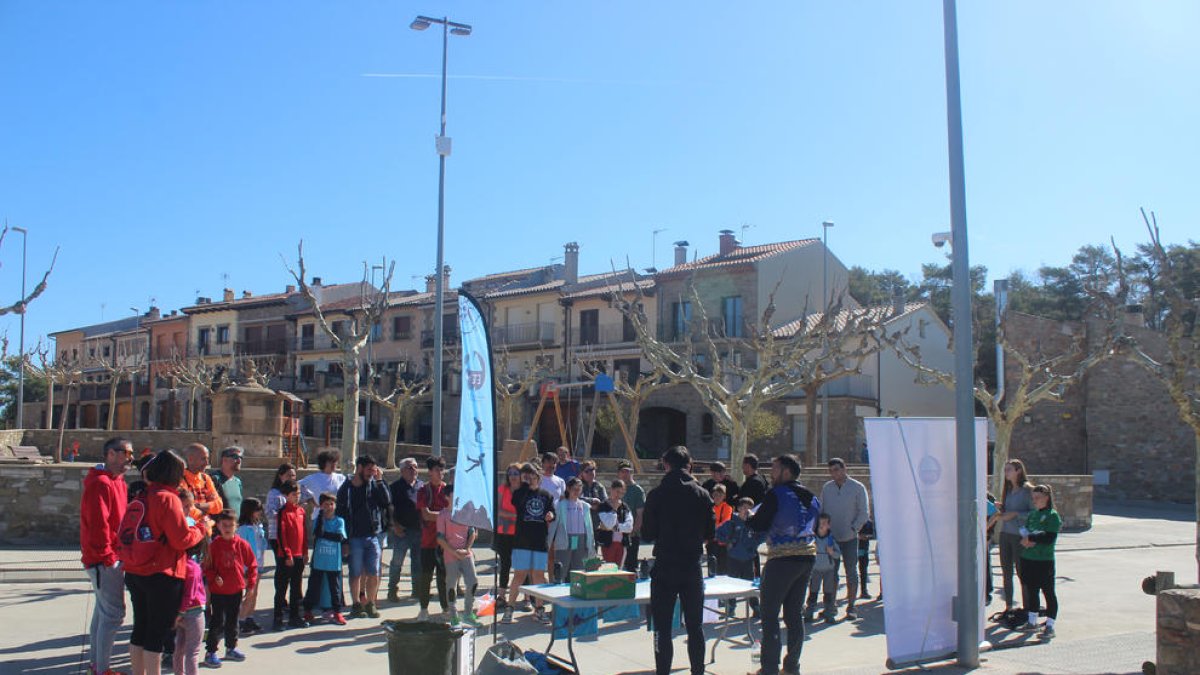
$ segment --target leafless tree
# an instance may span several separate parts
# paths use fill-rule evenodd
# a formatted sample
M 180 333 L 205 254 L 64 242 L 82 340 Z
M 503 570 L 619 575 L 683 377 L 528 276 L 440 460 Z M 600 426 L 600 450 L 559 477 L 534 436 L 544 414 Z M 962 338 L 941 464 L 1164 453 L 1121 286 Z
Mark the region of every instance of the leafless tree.
M 311 311 L 323 333 L 329 337 L 334 348 L 339 351 L 343 376 L 343 431 L 341 441 L 341 452 L 351 466 L 356 461 L 359 414 L 358 402 L 361 398 L 361 367 L 364 351 L 374 326 L 381 323 L 387 304 L 395 263 L 385 263 L 386 273 L 383 278 L 381 290 L 370 286 L 370 267 L 364 262 L 360 296 L 357 303 L 345 311 L 352 318 L 344 324 L 346 328 L 340 333 L 334 330 L 327 320 L 319 299 L 307 282 L 302 240 L 298 246 L 298 262 L 296 270 L 284 263 L 311 306 Z
M 657 339 L 639 302 L 622 302 L 620 307 L 632 323 L 645 358 L 672 382 L 692 385 L 720 427 L 730 433 L 730 462 L 739 467 L 747 451 L 749 423 L 764 405 L 799 390 L 811 390 L 837 378 L 859 373 L 867 358 L 882 349 L 884 323 L 891 309 L 845 309 L 839 299 L 830 302 L 825 312 L 809 314 L 782 327 L 775 325 L 775 287 L 757 321 L 747 321 L 746 337 L 727 337 L 709 318 L 694 284 L 689 289 L 696 317 L 689 328 L 691 333 L 676 344 Z M 815 447 L 810 442 L 808 462 L 815 462 Z M 809 408 L 814 410 L 813 395 L 808 395 Z
M 368 369 L 367 387 L 364 393 L 367 398 L 389 411 L 388 443 L 385 464 L 388 469 L 396 467 L 397 434 L 401 421 L 410 418 L 416 403 L 428 395 L 432 387 L 432 381 L 428 376 L 410 377 L 399 372 L 377 373 L 372 363 Z M 383 378 L 388 378 L 390 386 L 382 387 Z
M 46 290 L 48 279 L 55 266 L 59 250 L 57 246 L 49 266 L 43 274 L 41 279 L 28 294 L 9 305 L 0 307 L 0 316 L 12 313 L 20 314 L 24 312 L 28 304 L 37 298 Z M 0 248 L 2 248 L 6 237 L 11 228 L 6 221 L 4 226 L 0 233 Z
M 232 361 L 214 360 L 198 355 L 188 355 L 172 352 L 172 358 L 164 367 L 164 374 L 189 390 L 187 427 L 193 431 L 198 428 L 196 411 L 197 395 L 201 393 L 207 399 L 229 383 L 229 375 L 232 365 Z
M 540 384 L 546 381 L 554 374 L 553 370 L 547 367 L 544 353 L 540 352 L 533 358 L 516 364 L 513 357 L 505 346 L 495 349 L 494 381 L 495 391 L 501 403 L 502 440 L 511 438 L 512 425 L 519 415 L 521 402 Z
M 115 427 L 118 388 L 121 382 L 127 379 L 130 381 L 131 390 L 136 386 L 135 377 L 147 364 L 147 355 L 142 349 L 120 354 L 115 343 L 109 356 L 98 356 L 93 358 L 90 365 L 101 369 L 106 375 L 109 381 L 109 409 L 106 429 L 112 431 Z M 130 414 L 132 428 L 135 412 L 131 406 Z
M 616 373 L 613 379 L 614 391 L 618 405 L 616 413 L 622 416 L 618 428 L 623 424 L 632 442 L 636 443 L 642 407 L 652 394 L 680 384 L 669 376 L 669 372 L 658 366 L 652 365 L 651 371 L 639 373 L 632 384 L 622 373 Z M 599 371 L 584 364 L 584 374 L 594 380 Z M 628 453 L 635 454 L 636 448 L 628 448 Z M 587 446 L 590 452 L 591 443 L 590 438 Z
M 62 407 L 59 426 L 59 439 L 55 449 L 54 458 L 56 462 L 62 461 L 63 442 L 66 424 L 70 408 L 70 399 L 73 390 L 77 389 L 83 378 L 83 368 L 77 360 L 63 357 L 54 358 L 47 348 L 39 343 L 32 353 L 33 359 L 26 364 L 27 371 L 31 376 L 45 380 L 47 387 L 47 429 L 53 429 L 54 393 L 55 386 L 62 386 L 65 400 Z
M 1149 251 L 1160 270 L 1160 283 L 1167 310 L 1162 326 L 1162 333 L 1165 340 L 1165 354 L 1160 358 L 1154 358 L 1133 338 L 1127 342 L 1129 355 L 1164 385 L 1183 422 L 1193 430 L 1197 467 L 1200 467 L 1200 367 L 1200 299 L 1188 297 L 1183 273 L 1162 244 L 1156 215 L 1143 209 L 1141 213 L 1151 239 Z M 1194 471 L 1197 516 L 1196 551 L 1197 566 L 1200 573 L 1200 468 Z

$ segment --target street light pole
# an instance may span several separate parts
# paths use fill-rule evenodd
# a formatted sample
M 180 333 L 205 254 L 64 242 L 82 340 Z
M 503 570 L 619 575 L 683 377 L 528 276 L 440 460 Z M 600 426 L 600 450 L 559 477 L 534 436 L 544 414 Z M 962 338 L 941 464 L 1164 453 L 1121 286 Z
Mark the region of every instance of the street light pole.
M 26 292 L 26 271 L 27 229 L 13 226 L 13 230 L 22 234 L 22 268 L 21 291 L 20 329 L 19 344 L 20 363 L 18 371 L 18 396 L 16 416 L 16 428 L 24 429 L 24 394 L 25 358 L 24 346 L 25 324 L 25 316 L 27 308 L 24 304 L 24 300 Z M 52 415 L 52 410 L 48 414 Z
M 943 0 L 945 65 L 952 256 L 952 309 L 955 369 L 955 403 L 957 462 L 957 575 L 958 579 L 955 618 L 957 622 L 957 659 L 960 666 L 978 668 L 980 648 L 981 573 L 980 544 L 982 524 L 978 510 L 977 457 L 975 445 L 974 412 L 974 361 L 971 310 L 971 288 L 969 268 L 961 101 L 955 0 Z
M 446 108 L 448 41 L 449 34 L 464 36 L 471 35 L 472 26 L 449 21 L 445 16 L 441 19 L 419 16 L 409 25 L 413 30 L 423 31 L 435 23 L 443 26 L 440 133 L 436 140 L 436 148 L 439 158 L 438 209 L 436 252 L 433 361 L 434 367 L 431 455 L 441 457 L 442 425 L 443 356 L 444 342 L 443 328 L 444 316 L 444 207 L 445 161 L 451 150 L 451 141 L 446 135 Z
M 822 310 L 823 314 L 829 311 L 832 304 L 827 288 L 828 256 L 827 242 L 829 229 L 835 225 L 832 221 L 823 221 L 822 258 L 822 302 L 824 306 Z M 829 459 L 828 442 L 828 383 L 823 383 L 821 393 L 822 400 L 821 413 L 821 450 L 817 457 L 824 460 Z

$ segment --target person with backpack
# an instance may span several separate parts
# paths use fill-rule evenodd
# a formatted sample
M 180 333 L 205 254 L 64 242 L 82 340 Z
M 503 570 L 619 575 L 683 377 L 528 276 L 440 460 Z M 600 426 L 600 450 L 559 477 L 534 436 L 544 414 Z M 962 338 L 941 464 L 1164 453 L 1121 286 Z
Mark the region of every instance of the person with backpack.
M 785 454 L 774 458 L 771 472 L 773 487 L 766 495 L 762 504 L 748 522 L 750 529 L 766 533 L 767 557 L 760 586 L 762 634 L 761 667 L 758 675 L 775 675 L 779 674 L 781 645 L 779 615 L 782 608 L 787 631 L 787 652 L 783 660 L 783 672 L 800 673 L 799 662 L 806 631 L 802 617 L 805 596 L 816 555 L 814 528 L 821 513 L 821 501 L 799 483 L 800 463 L 793 455 Z
M 172 450 L 164 450 L 156 455 L 142 470 L 146 484 L 145 491 L 128 504 L 118 532 L 118 556 L 125 568 L 125 583 L 129 590 L 133 619 L 129 650 L 133 675 L 156 675 L 160 673 L 165 642 L 172 629 L 181 604 L 186 573 L 186 552 L 206 537 L 203 525 L 187 523 L 177 491 L 186 467 L 184 460 Z
M 122 438 L 111 438 L 103 445 L 105 462 L 93 467 L 84 478 L 80 509 L 80 539 L 82 562 L 92 586 L 94 605 L 89 632 L 90 659 L 89 666 L 93 675 L 103 675 L 114 672 L 109 668 L 116 634 L 125 618 L 124 572 L 117 554 L 117 535 L 127 505 L 127 486 L 123 476 L 132 463 L 133 450 L 130 442 Z

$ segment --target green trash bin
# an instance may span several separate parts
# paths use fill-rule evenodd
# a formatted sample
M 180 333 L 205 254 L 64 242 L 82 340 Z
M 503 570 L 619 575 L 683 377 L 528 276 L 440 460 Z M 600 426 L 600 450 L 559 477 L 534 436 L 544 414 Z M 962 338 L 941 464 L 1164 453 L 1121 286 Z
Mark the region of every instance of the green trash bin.
M 382 624 L 388 640 L 389 667 L 391 675 L 457 675 L 461 658 L 468 656 L 458 653 L 462 638 L 468 629 L 453 627 L 444 622 L 401 620 L 387 620 Z

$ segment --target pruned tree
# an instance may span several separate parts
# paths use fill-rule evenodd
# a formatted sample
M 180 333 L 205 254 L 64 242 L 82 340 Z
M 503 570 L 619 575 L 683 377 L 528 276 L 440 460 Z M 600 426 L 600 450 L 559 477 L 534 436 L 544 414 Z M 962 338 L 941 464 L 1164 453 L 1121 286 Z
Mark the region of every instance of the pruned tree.
M 229 383 L 229 373 L 233 363 L 225 361 L 215 361 L 198 355 L 194 356 L 173 352 L 171 359 L 164 368 L 165 374 L 189 390 L 187 428 L 193 431 L 197 430 L 196 410 L 197 396 L 201 392 L 207 399 Z
M 380 324 L 387 306 L 391 282 L 394 270 L 394 262 L 384 264 L 385 270 L 381 289 L 376 290 L 370 283 L 370 267 L 364 262 L 361 290 L 357 303 L 342 310 L 352 319 L 342 324 L 347 327 L 340 332 L 334 330 L 322 309 L 320 300 L 306 281 L 306 271 L 302 240 L 298 245 L 298 261 L 296 270 L 285 263 L 288 271 L 296 281 L 301 292 L 311 305 L 311 312 L 321 330 L 330 340 L 334 348 L 339 351 L 343 377 L 343 431 L 341 439 L 341 449 L 343 457 L 352 467 L 357 457 L 358 425 L 360 416 L 358 403 L 361 398 L 361 385 L 363 353 L 375 325 Z
M 540 384 L 546 381 L 554 374 L 552 369 L 546 367 L 545 355 L 540 351 L 534 358 L 525 360 L 518 364 L 514 364 L 512 356 L 505 346 L 495 350 L 494 377 L 495 392 L 500 399 L 501 407 L 502 441 L 511 438 L 511 431 L 514 420 L 518 418 L 518 407 L 525 397 Z
M 1160 297 L 1166 309 L 1162 316 L 1161 329 L 1165 344 L 1164 355 L 1159 358 L 1152 357 L 1134 338 L 1127 341 L 1129 355 L 1163 384 L 1182 421 L 1190 427 L 1194 435 L 1196 467 L 1200 467 L 1200 350 L 1200 298 L 1192 297 L 1187 291 L 1187 284 L 1184 274 L 1162 243 L 1156 215 L 1142 210 L 1142 215 L 1151 240 L 1147 252 L 1157 267 Z M 1197 515 L 1196 552 L 1197 567 L 1200 573 L 1200 470 L 1194 470 Z
M 109 381 L 109 405 L 106 429 L 111 431 L 115 429 L 115 425 L 118 389 L 121 382 L 128 379 L 132 389 L 135 385 L 134 376 L 146 367 L 147 355 L 141 350 L 131 352 L 121 355 L 115 345 L 110 355 L 94 357 L 90 365 L 98 368 L 105 373 Z M 135 411 L 131 408 L 131 428 L 133 425 Z
M 59 384 L 56 367 L 57 361 L 46 347 L 40 341 L 25 357 L 23 365 L 28 378 L 45 383 L 46 389 L 46 429 L 53 429 L 54 391 L 55 384 Z M 64 416 L 66 413 L 66 408 L 64 408 Z
M 992 385 L 977 376 L 973 389 L 974 397 L 984 410 L 996 431 L 992 457 L 993 470 L 989 490 L 994 494 L 1000 494 L 1003 486 L 1003 467 L 1009 460 L 1009 450 L 1015 427 L 1031 409 L 1041 403 L 1061 401 L 1066 392 L 1081 381 L 1090 369 L 1114 355 L 1121 333 L 1121 314 L 1127 289 L 1123 283 L 1118 288 L 1089 288 L 1091 303 L 1084 313 L 1085 321 L 1075 334 L 1063 340 L 1018 340 L 1010 332 L 1012 311 L 1005 312 L 995 330 L 996 340 L 1015 367 L 1005 369 L 1005 382 Z M 916 372 L 916 382 L 923 384 L 940 384 L 954 390 L 955 374 L 931 366 L 923 360 L 919 346 L 908 343 L 906 330 L 891 336 L 889 341 L 902 361 Z M 1089 339 L 1088 323 L 1100 329 Z M 981 328 L 972 332 L 979 339 L 987 332 Z M 977 353 L 979 349 L 978 340 L 972 349 Z M 1117 264 L 1119 269 L 1121 256 L 1117 251 Z
M 40 280 L 29 293 L 7 306 L 0 306 L 0 316 L 6 315 L 10 313 L 23 314 L 28 304 L 40 296 L 46 290 L 48 279 L 54 268 L 60 248 L 56 247 L 50 263 Z M 0 232 L 0 248 L 2 248 L 6 237 L 11 229 L 6 220 L 4 227 Z
M 397 434 L 401 421 L 410 418 L 416 403 L 426 397 L 432 389 L 432 381 L 428 376 L 412 377 L 399 372 L 377 373 L 372 363 L 369 367 L 367 386 L 365 393 L 366 397 L 387 410 L 389 414 L 389 429 L 385 465 L 389 470 L 396 467 Z M 383 377 L 389 378 L 390 386 L 382 387 Z
M 66 424 L 70 409 L 70 402 L 72 391 L 78 388 L 83 379 L 83 368 L 77 359 L 69 359 L 64 356 L 54 358 L 50 351 L 39 342 L 32 353 L 32 359 L 26 362 L 27 373 L 46 382 L 47 388 L 47 402 L 46 429 L 53 429 L 54 394 L 55 386 L 62 386 L 65 399 L 60 417 L 59 428 L 59 439 L 54 451 L 54 460 L 58 462 L 62 461 L 63 442 Z
M 711 323 L 694 284 L 688 288 L 696 316 L 689 327 L 689 336 L 674 344 L 656 338 L 639 301 L 623 301 L 619 307 L 632 323 L 645 358 L 672 382 L 691 385 L 719 426 L 730 434 L 730 462 L 739 467 L 747 451 L 749 424 L 765 403 L 776 400 L 800 390 L 815 392 L 823 384 L 845 376 L 859 373 L 867 358 L 882 349 L 884 325 L 891 308 L 846 309 L 839 298 L 831 302 L 824 312 L 803 315 L 802 319 L 776 327 L 774 298 L 779 286 L 769 295 L 765 308 L 753 323 L 748 319 L 744 337 L 728 337 L 716 323 Z M 814 463 L 816 448 L 810 442 L 806 461 Z M 815 412 L 815 396 L 810 394 L 807 403 Z
M 633 383 L 619 371 L 614 378 L 614 389 L 623 423 L 633 442 L 636 443 L 642 407 L 652 394 L 680 384 L 680 382 L 670 377 L 670 373 L 659 365 L 652 364 L 651 371 L 640 372 Z M 584 373 L 594 380 L 599 371 L 585 366 Z M 636 448 L 628 448 L 631 454 L 636 452 Z M 613 420 L 615 426 L 619 429 L 621 425 Z

